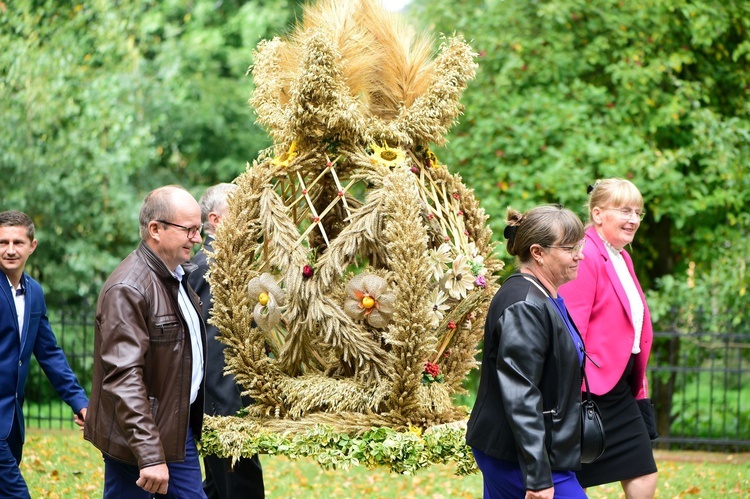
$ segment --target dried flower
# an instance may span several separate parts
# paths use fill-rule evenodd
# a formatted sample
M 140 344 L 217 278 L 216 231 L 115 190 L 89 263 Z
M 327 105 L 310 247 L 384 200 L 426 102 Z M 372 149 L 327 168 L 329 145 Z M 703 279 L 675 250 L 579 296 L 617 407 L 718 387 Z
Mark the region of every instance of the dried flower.
M 370 326 L 381 329 L 387 325 L 394 311 L 395 295 L 387 293 L 388 284 L 386 280 L 374 274 L 362 273 L 351 279 L 346 288 L 347 297 L 344 306 L 344 311 L 355 320 L 365 319 Z
M 434 168 L 438 168 L 440 166 L 438 160 L 436 156 L 432 151 L 428 149 L 426 154 L 425 163 L 426 166 Z
M 428 257 L 433 266 L 433 277 L 437 283 L 443 276 L 447 268 L 447 264 L 451 262 L 451 247 L 448 243 L 443 243 L 436 249 L 430 249 L 428 252 Z
M 432 306 L 430 311 L 431 327 L 435 328 L 438 327 L 444 316 L 443 312 L 449 309 L 451 307 L 445 303 L 448 297 L 443 291 L 436 287 L 432 292 L 430 299 Z
M 451 268 L 445 274 L 441 282 L 444 289 L 448 292 L 449 296 L 455 299 L 461 299 L 465 297 L 467 292 L 474 288 L 474 281 L 475 277 L 472 273 L 465 255 L 458 255 L 453 261 Z
M 275 157 L 272 161 L 272 166 L 277 166 L 288 167 L 291 163 L 297 156 L 297 144 L 294 140 L 288 150 L 284 153 L 280 155 Z
M 265 331 L 270 331 L 277 325 L 281 318 L 281 309 L 286 303 L 286 299 L 284 291 L 280 288 L 272 276 L 267 273 L 263 273 L 258 277 L 252 278 L 248 284 L 248 290 L 251 306 L 254 306 L 253 311 L 253 317 L 258 326 Z
M 387 167 L 393 167 L 402 164 L 406 161 L 406 156 L 404 151 L 399 148 L 391 148 L 384 142 L 382 148 L 373 143 L 368 146 L 372 149 L 373 153 L 371 156 L 373 163 L 378 163 Z
M 475 285 L 480 288 L 485 289 L 487 284 L 486 279 L 483 275 L 478 275 L 474 280 L 474 285 Z

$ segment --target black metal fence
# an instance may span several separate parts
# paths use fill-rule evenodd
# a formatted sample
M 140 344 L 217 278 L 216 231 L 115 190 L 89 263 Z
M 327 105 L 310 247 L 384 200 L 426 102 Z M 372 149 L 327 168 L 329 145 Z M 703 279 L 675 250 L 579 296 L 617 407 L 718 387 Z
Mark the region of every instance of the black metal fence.
M 750 334 L 686 333 L 672 331 L 656 333 L 649 369 L 650 394 L 655 404 L 660 438 L 653 444 L 659 448 L 732 452 L 750 452 Z M 93 356 L 94 319 L 90 309 L 75 313 L 63 312 L 51 316 L 54 331 L 82 385 L 90 393 Z M 27 426 L 42 428 L 73 428 L 72 413 L 59 399 L 38 365 L 33 364 L 27 384 L 25 411 Z

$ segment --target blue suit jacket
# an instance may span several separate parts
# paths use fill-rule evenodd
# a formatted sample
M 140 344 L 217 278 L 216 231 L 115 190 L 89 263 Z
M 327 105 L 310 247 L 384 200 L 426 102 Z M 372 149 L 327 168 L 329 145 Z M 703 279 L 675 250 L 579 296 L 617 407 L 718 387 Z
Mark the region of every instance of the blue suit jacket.
M 22 434 L 24 436 L 24 423 L 22 409 L 24 398 L 24 388 L 28 373 L 31 354 L 33 353 L 41 367 L 61 398 L 77 413 L 83 408 L 88 406 L 88 398 L 73 373 L 62 350 L 58 345 L 49 323 L 43 291 L 39 283 L 24 273 L 21 278 L 26 291 L 25 298 L 25 310 L 23 331 L 20 336 L 13 291 L 4 273 L 0 272 L 0 440 L 6 440 L 12 428 L 14 418 L 18 418 Z

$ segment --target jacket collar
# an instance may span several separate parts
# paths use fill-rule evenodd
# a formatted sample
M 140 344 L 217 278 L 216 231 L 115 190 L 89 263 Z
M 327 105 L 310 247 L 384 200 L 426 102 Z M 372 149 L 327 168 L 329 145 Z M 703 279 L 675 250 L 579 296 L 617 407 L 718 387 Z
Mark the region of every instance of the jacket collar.
M 587 245 L 590 241 L 596 247 L 598 252 L 601 256 L 605 263 L 604 266 L 607 276 L 615 291 L 622 306 L 628 316 L 632 321 L 630 304 L 626 292 L 616 271 L 614 265 L 610 262 L 611 256 L 603 240 L 592 225 L 587 231 L 586 234 L 588 238 Z M 628 258 L 626 258 L 627 253 L 623 250 L 622 253 L 627 263 Z
M 177 280 L 173 273 L 166 265 L 162 259 L 142 240 L 136 250 L 137 254 L 144 259 L 153 272 L 162 279 L 170 279 Z M 187 270 L 183 264 L 183 269 L 187 271 Z

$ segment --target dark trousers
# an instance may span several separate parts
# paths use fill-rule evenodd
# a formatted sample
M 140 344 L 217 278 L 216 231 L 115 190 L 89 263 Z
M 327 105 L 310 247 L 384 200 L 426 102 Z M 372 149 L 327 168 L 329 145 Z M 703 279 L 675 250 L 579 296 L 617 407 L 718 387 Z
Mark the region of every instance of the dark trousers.
M 167 463 L 169 474 L 169 481 L 167 494 L 163 495 L 159 494 L 153 495 L 136 485 L 140 472 L 138 466 L 123 463 L 105 456 L 104 457 L 105 468 L 104 499 L 148 499 L 152 497 L 182 499 L 188 498 L 195 499 L 207 499 L 201 486 L 202 478 L 199 459 L 196 446 L 192 432 L 188 431 L 186 443 L 186 456 L 184 462 L 173 462 Z
M 4 498 L 21 499 L 27 499 L 30 497 L 27 485 L 20 472 L 19 466 L 22 458 L 22 448 L 23 444 L 21 434 L 18 417 L 14 415 L 14 420 L 9 436 L 4 440 L 0 440 L 0 497 Z
M 248 499 L 264 499 L 264 486 L 261 463 L 257 455 L 249 459 L 243 457 L 232 467 L 230 458 L 220 458 L 214 455 L 204 456 L 204 465 L 206 477 L 203 486 L 208 499 L 233 499 L 237 498 Z

